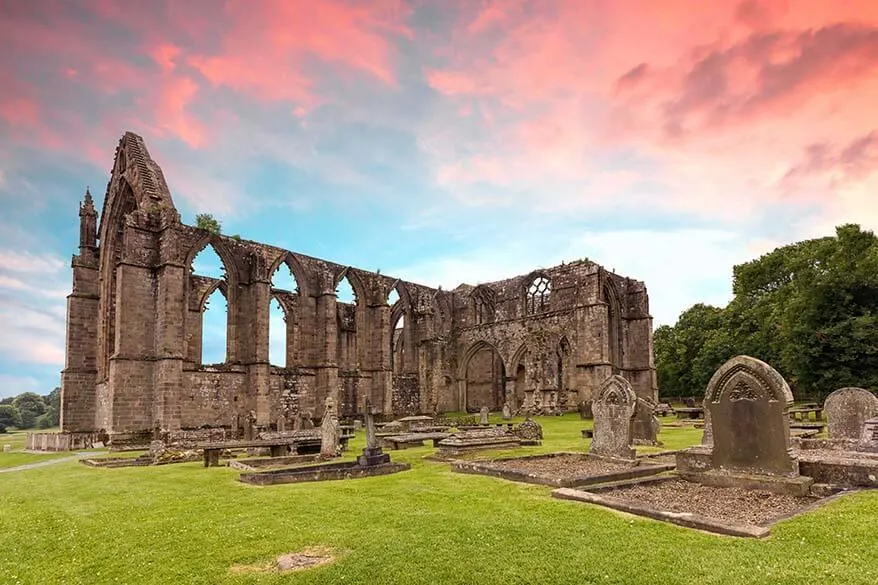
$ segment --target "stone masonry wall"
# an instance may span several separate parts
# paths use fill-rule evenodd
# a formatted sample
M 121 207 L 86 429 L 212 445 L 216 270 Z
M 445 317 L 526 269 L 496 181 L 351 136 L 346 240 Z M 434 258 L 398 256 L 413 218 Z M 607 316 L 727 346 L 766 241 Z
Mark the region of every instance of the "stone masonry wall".
M 504 400 L 573 409 L 614 372 L 627 376 L 638 395 L 654 397 L 655 385 L 648 297 L 643 283 L 616 275 L 585 259 L 506 280 L 444 291 L 252 241 L 212 234 L 182 223 L 161 171 L 138 136 L 127 132 L 120 141 L 99 220 L 88 192 L 80 210 L 80 249 L 73 261 L 73 291 L 68 300 L 67 360 L 62 377 L 62 429 L 68 431 L 122 433 L 229 426 L 252 410 L 261 429 L 291 423 L 300 412 L 319 419 L 328 395 L 338 400 L 343 416 L 360 415 L 365 395 L 386 416 L 462 409 L 477 402 L 498 409 Z M 222 364 L 202 365 L 202 320 L 206 296 L 217 288 L 228 300 L 227 352 Z M 286 320 L 287 348 L 283 367 L 269 364 L 269 304 L 274 297 L 281 304 Z M 210 246 L 223 262 L 223 278 L 210 278 L 192 271 L 195 255 Z M 279 267 L 292 272 L 297 290 L 276 290 L 271 278 Z M 335 290 L 344 278 L 356 294 L 354 303 L 338 303 Z M 396 333 L 397 355 L 391 356 L 395 325 L 404 316 L 402 329 Z M 393 305 L 387 300 L 393 291 L 399 298 Z

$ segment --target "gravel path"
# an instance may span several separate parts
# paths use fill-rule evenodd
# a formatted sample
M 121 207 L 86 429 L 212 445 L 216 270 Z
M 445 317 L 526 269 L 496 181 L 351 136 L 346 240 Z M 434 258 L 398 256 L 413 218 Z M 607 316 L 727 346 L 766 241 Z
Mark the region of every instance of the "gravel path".
M 643 484 L 603 491 L 599 494 L 626 500 L 647 504 L 663 510 L 693 513 L 724 521 L 757 525 L 792 512 L 817 500 L 817 498 L 782 495 L 764 491 L 735 488 L 721 488 L 702 485 L 682 480 L 669 480 L 660 482 Z
M 601 474 L 630 469 L 630 466 L 576 455 L 561 455 L 553 457 L 524 459 L 514 459 L 506 461 L 495 461 L 490 464 L 490 467 L 550 477 L 580 477 Z
M 12 467 L 6 468 L 0 468 L 0 474 L 5 473 L 20 471 L 47 466 L 59 463 L 78 459 L 85 456 L 92 455 L 94 454 L 84 452 L 82 453 L 78 453 L 72 456 L 59 458 Z

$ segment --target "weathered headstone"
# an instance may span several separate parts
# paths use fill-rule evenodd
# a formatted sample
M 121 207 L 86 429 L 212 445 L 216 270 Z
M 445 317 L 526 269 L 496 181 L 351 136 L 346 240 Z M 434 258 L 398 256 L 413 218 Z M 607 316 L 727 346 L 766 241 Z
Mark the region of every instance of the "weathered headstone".
M 634 415 L 631 420 L 631 436 L 633 444 L 649 445 L 653 445 L 657 444 L 657 437 L 661 424 L 655 413 L 656 404 L 649 400 L 637 396 Z
M 366 436 L 366 447 L 363 451 L 363 454 L 358 457 L 357 461 L 360 466 L 373 466 L 388 463 L 390 462 L 390 456 L 384 453 L 379 445 L 370 398 L 366 395 L 364 407 L 364 417 Z
M 597 398 L 592 402 L 592 408 L 594 419 L 594 433 L 589 452 L 596 455 L 614 458 L 631 459 L 635 458 L 635 453 L 631 446 L 631 419 L 634 414 L 637 398 L 629 382 L 623 377 L 616 374 L 606 379 L 602 384 L 598 392 Z
M 510 405 L 508 401 L 506 401 L 503 406 L 502 415 L 502 419 L 505 420 L 510 420 L 512 417 L 512 410 Z
M 256 423 L 257 418 L 254 410 L 250 410 L 247 415 L 246 419 L 245 434 L 245 440 L 249 441 L 255 439 L 257 434 Z
M 592 400 L 584 400 L 579 402 L 578 407 L 579 412 L 581 420 L 588 420 L 593 419 L 593 415 Z
M 11 452 L 11 448 L 12 448 L 11 444 L 4 444 L 3 447 L 3 452 Z
M 335 409 L 335 402 L 332 397 L 326 397 L 324 413 L 321 425 L 321 449 L 320 453 L 322 457 L 334 457 L 338 455 L 338 451 L 340 434 L 340 426 Z
M 859 442 L 858 449 L 864 451 L 878 453 L 878 418 L 873 418 L 864 422 Z
M 789 386 L 780 374 L 766 363 L 748 356 L 738 356 L 729 360 L 715 372 L 707 387 L 705 403 L 712 425 L 712 464 L 714 469 L 754 474 L 777 475 L 798 475 L 798 463 L 791 457 L 789 423 L 786 412 L 793 399 Z
M 489 410 L 487 406 L 483 406 L 480 410 L 480 420 L 479 424 L 484 425 L 489 424 Z
M 286 418 L 282 416 L 278 418 L 277 423 L 277 431 L 278 431 L 282 432 L 286 430 Z
M 836 390 L 827 397 L 824 403 L 824 411 L 827 418 L 828 435 L 830 439 L 860 439 L 866 421 L 878 415 L 878 397 L 864 388 L 848 387 Z

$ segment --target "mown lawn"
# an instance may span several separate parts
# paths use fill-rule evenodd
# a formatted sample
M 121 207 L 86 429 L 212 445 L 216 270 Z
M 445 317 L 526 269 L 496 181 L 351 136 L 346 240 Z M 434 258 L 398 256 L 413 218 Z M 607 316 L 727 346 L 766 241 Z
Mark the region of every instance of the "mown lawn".
M 878 579 L 877 492 L 857 494 L 776 526 L 771 537 L 761 541 L 715 536 L 578 503 L 551 499 L 550 488 L 450 472 L 448 464 L 422 460 L 432 447 L 392 452 L 394 460 L 410 462 L 414 469 L 397 475 L 348 481 L 257 487 L 241 484 L 235 471 L 225 468 L 204 469 L 199 462 L 150 468 L 96 469 L 73 462 L 0 475 L 0 584 L 101 583 L 157 584 L 294 583 L 435 584 L 730 583 L 875 583 Z M 327 566 L 286 574 L 236 573 L 230 567 L 269 561 L 279 554 L 311 547 L 328 547 L 338 558 Z M 522 448 L 519 453 L 586 448 L 579 432 L 584 424 L 575 415 L 541 420 L 547 436 L 541 449 Z M 670 449 L 699 441 L 700 433 L 689 429 L 663 429 L 662 438 Z M 363 437 L 357 436 L 349 457 L 361 450 Z
M 70 456 L 72 453 L 33 453 L 21 452 L 24 448 L 27 431 L 23 431 L 13 430 L 6 433 L 0 434 L 0 468 L 6 468 Z M 4 445 L 10 445 L 10 452 L 3 451 Z M 54 432 L 59 429 L 49 429 L 43 432 Z

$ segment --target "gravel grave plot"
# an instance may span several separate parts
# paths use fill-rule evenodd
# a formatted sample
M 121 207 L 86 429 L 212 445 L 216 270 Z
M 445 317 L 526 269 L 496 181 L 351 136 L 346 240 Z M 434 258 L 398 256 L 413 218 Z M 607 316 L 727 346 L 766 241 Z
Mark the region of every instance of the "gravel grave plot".
M 599 491 L 602 495 L 639 503 L 644 503 L 659 509 L 676 512 L 692 513 L 723 521 L 748 524 L 756 526 L 783 515 L 790 514 L 820 498 L 784 495 L 758 490 L 750 490 L 738 488 L 726 488 L 706 486 L 682 480 L 668 480 Z
M 492 468 L 553 477 L 582 477 L 628 470 L 633 466 L 574 455 L 560 455 L 552 457 L 503 460 L 494 461 L 486 464 Z
M 800 460 L 807 461 L 842 459 L 852 459 L 870 461 L 878 463 L 878 453 L 847 451 L 828 449 L 803 449 L 796 452 Z

